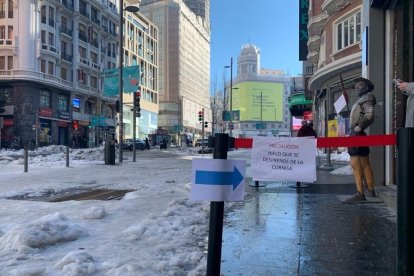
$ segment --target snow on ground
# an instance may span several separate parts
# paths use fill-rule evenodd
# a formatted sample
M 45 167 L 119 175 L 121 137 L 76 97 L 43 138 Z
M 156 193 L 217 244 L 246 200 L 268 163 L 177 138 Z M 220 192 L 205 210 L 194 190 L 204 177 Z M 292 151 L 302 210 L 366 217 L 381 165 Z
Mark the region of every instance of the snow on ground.
M 0 150 L 0 275 L 204 275 L 206 266 L 206 249 L 209 219 L 209 202 L 190 202 L 191 159 L 195 156 L 200 157 L 194 148 L 180 148 L 163 151 L 170 158 L 146 158 L 142 154 L 135 163 L 124 152 L 124 162 L 120 165 L 104 165 L 104 156 L 103 147 L 91 149 L 70 149 L 70 168 L 66 167 L 65 146 L 50 146 L 31 151 L 27 173 L 23 172 L 23 151 Z M 135 191 L 128 193 L 120 200 L 100 201 L 96 200 L 55 202 L 35 201 L 34 199 L 63 191 L 80 188 L 87 189 L 130 189 Z M 331 154 L 331 160 L 346 161 L 346 154 Z M 238 150 L 237 154 L 249 154 L 249 150 Z M 10 200 L 9 197 L 19 197 L 27 200 Z M 226 203 L 226 209 L 232 204 Z

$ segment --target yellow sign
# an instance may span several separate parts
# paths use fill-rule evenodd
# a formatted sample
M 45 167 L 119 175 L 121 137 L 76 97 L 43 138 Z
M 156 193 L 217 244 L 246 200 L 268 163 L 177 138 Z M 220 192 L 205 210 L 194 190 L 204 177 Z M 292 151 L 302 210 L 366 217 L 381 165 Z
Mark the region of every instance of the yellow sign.
M 338 137 L 338 121 L 336 120 L 329 120 L 328 123 L 328 137 Z
M 232 111 L 240 110 L 239 111 L 240 116 L 239 121 L 283 121 L 283 98 L 284 86 L 282 83 L 260 82 L 251 82 L 241 82 L 236 85 L 237 89 L 233 88 L 232 95 Z

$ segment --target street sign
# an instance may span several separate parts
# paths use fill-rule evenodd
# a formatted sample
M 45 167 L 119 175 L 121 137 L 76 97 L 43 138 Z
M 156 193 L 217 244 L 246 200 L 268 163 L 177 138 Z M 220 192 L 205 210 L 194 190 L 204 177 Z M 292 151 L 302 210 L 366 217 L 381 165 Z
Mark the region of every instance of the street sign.
M 92 116 L 90 117 L 91 121 L 91 125 L 92 127 L 101 126 L 107 126 L 106 119 L 104 116 Z
M 223 111 L 222 117 L 223 121 L 231 121 L 231 115 L 230 111 Z
M 240 201 L 244 199 L 244 177 L 246 168 L 246 164 L 245 160 L 210 159 L 193 159 L 192 166 L 192 178 L 191 199 L 194 200 L 221 201 Z

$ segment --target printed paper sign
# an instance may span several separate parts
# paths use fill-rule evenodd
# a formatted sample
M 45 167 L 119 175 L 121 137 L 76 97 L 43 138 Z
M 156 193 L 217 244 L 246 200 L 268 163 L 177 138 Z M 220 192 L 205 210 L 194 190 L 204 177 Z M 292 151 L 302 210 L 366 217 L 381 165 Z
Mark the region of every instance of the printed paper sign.
M 253 138 L 252 156 L 251 160 L 252 166 L 252 178 L 256 181 L 285 181 L 312 182 L 316 180 L 316 139 L 312 137 L 294 137 L 290 138 L 282 137 L 262 137 L 258 136 Z
M 343 94 L 335 101 L 334 105 L 336 113 L 339 114 L 342 110 L 345 106 L 346 108 L 346 100 Z
M 245 160 L 210 159 L 193 159 L 192 166 L 192 175 L 191 198 L 193 200 L 220 201 L 240 201 L 244 199 L 244 179 L 246 164 Z

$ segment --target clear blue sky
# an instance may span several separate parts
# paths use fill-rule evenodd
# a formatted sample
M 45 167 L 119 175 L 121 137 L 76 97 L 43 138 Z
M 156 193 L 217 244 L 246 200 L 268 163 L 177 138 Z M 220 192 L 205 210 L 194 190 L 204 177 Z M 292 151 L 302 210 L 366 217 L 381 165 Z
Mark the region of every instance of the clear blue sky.
M 230 58 L 233 57 L 233 78 L 237 73 L 237 58 L 243 44 L 250 43 L 254 44 L 260 49 L 261 57 L 261 67 L 269 69 L 279 69 L 284 71 L 292 76 L 296 76 L 302 73 L 302 64 L 299 60 L 298 8 L 299 0 L 211 0 L 210 6 L 211 32 L 211 79 L 217 78 L 218 89 L 221 89 L 224 70 L 228 80 L 230 77 L 230 69 L 224 69 L 224 66 L 230 65 Z

